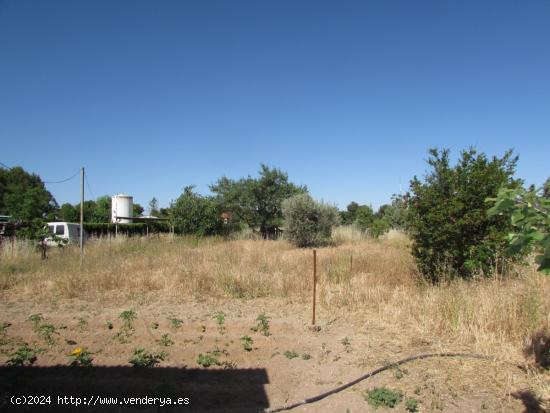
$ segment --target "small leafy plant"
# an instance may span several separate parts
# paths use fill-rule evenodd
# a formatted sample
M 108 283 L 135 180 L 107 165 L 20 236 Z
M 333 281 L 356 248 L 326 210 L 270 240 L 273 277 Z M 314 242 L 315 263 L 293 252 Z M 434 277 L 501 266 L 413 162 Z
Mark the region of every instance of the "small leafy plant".
M 132 367 L 154 367 L 166 358 L 166 353 L 163 352 L 156 354 L 151 353 L 142 348 L 135 348 L 133 357 L 128 362 L 134 366 Z
M 81 332 L 85 331 L 88 325 L 88 324 L 87 320 L 81 317 L 79 319 L 78 317 L 78 322 L 77 326 L 80 332 Z
M 223 312 L 219 312 L 215 314 L 213 318 L 216 320 L 220 334 L 224 334 L 225 332 L 225 315 Z
M 37 357 L 37 351 L 25 344 L 14 352 L 11 357 L 7 362 L 8 365 L 13 366 L 19 366 L 32 365 L 36 361 Z
M 219 366 L 222 365 L 217 356 L 217 355 L 212 352 L 208 352 L 205 354 L 200 353 L 198 356 L 197 360 L 197 364 L 203 367 L 207 368 L 213 365 Z
M 308 353 L 303 353 L 305 354 L 301 354 L 303 355 L 301 356 L 303 360 L 309 360 L 311 359 L 311 355 Z
M 256 322 L 257 320 L 257 325 L 251 328 L 251 330 L 256 332 L 260 332 L 265 336 L 270 336 L 271 334 L 269 330 L 270 326 L 269 325 L 269 321 L 270 317 L 269 317 L 264 313 L 262 313 L 257 317 Z
M 349 353 L 351 352 L 351 344 L 350 340 L 346 335 L 341 341 L 342 345 L 343 345 L 346 352 Z
M 93 359 L 92 353 L 80 347 L 73 350 L 69 355 L 71 359 L 70 366 L 79 367 L 91 367 Z
M 119 317 L 123 322 L 123 328 L 129 331 L 134 329 L 133 324 L 133 323 L 137 317 L 137 313 L 133 310 L 124 310 L 119 316 Z
M 7 329 L 11 326 L 11 323 L 7 322 L 4 322 L 0 323 L 0 334 L 2 334 L 2 335 L 7 333 Z
M 174 343 L 170 338 L 168 334 L 163 334 L 159 340 L 156 341 L 163 346 L 167 347 L 173 345 Z
M 299 357 L 299 354 L 292 350 L 288 350 L 283 353 L 283 355 L 288 359 L 293 359 Z
M 43 324 L 39 326 L 38 326 L 37 330 L 36 330 L 39 335 L 40 336 L 50 345 L 54 344 L 55 342 L 53 335 L 56 334 L 56 330 L 54 326 L 51 324 Z
M 133 310 L 127 310 L 122 312 L 119 316 L 123 323 L 120 329 L 120 331 L 115 334 L 114 338 L 118 340 L 121 343 L 127 343 L 129 338 L 134 330 L 134 326 L 133 323 L 137 317 L 137 313 Z
M 413 398 L 407 398 L 405 401 L 405 409 L 409 412 L 414 413 L 418 412 L 418 408 L 419 404 L 418 400 L 417 400 Z
M 383 387 L 381 388 L 375 388 L 367 392 L 363 395 L 366 401 L 372 406 L 376 408 L 381 407 L 386 407 L 393 408 L 401 402 L 403 398 L 402 392 L 391 390 Z
M 28 317 L 27 321 L 31 322 L 33 325 L 33 329 L 35 329 L 36 330 L 40 324 L 44 319 L 42 315 L 43 314 L 33 314 Z
M 168 318 L 168 319 L 170 322 L 171 327 L 175 329 L 178 329 L 182 326 L 183 322 L 184 321 L 178 318 Z
M 240 339 L 244 350 L 249 352 L 253 350 L 252 343 L 253 345 L 253 339 L 247 335 L 240 337 Z

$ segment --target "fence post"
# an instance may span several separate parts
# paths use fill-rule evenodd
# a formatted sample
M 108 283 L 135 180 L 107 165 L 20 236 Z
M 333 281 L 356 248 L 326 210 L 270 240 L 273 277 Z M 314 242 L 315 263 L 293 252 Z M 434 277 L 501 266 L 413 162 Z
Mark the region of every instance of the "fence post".
M 316 319 L 316 285 L 317 281 L 316 270 L 316 251 L 314 248 L 313 253 L 313 294 L 312 321 L 312 325 L 315 325 Z

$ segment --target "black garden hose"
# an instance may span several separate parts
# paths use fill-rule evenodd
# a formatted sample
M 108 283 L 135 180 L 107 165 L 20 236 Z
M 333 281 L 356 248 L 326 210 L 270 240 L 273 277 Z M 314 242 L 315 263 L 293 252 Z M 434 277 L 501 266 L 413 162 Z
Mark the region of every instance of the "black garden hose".
M 340 386 L 316 396 L 305 399 L 297 402 L 276 407 L 263 409 L 261 412 L 266 413 L 274 413 L 292 409 L 302 405 L 312 403 L 323 399 L 333 394 L 337 393 L 379 373 L 411 361 L 422 359 L 437 357 L 459 357 L 480 359 L 487 360 L 495 360 L 495 357 L 468 353 L 448 353 L 434 353 L 422 354 L 409 357 L 379 368 L 359 377 L 358 378 Z

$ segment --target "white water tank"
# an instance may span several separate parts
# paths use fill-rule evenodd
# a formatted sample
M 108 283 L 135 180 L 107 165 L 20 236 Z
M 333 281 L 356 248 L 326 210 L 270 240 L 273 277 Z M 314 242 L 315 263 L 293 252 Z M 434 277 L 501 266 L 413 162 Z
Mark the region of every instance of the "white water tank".
M 123 194 L 119 194 L 112 197 L 112 223 L 132 223 L 133 211 L 133 197 L 129 195 Z

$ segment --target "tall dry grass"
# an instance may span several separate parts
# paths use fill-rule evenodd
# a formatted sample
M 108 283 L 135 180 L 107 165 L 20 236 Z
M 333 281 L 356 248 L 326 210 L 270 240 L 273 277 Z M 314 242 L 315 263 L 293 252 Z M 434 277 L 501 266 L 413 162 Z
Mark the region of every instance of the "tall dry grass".
M 43 261 L 29 246 L 2 251 L 0 263 L 0 288 L 4 296 L 30 296 L 46 298 L 54 296 L 94 299 L 111 296 L 128 298 L 153 292 L 166 298 L 199 297 L 209 296 L 238 298 L 279 297 L 305 302 L 310 300 L 312 257 L 311 250 L 295 248 L 284 241 L 242 240 L 225 241 L 216 238 L 166 237 L 93 240 L 87 244 L 84 270 L 79 269 L 78 247 L 50 251 L 48 260 Z M 352 241 L 340 240 L 340 245 L 318 249 L 319 299 L 321 305 L 332 312 L 375 311 L 381 319 L 426 338 L 436 338 L 493 354 L 498 353 L 506 357 L 517 356 L 538 331 L 545 335 L 550 329 L 550 277 L 541 276 L 531 267 L 522 268 L 519 276 L 502 280 L 454 281 L 438 286 L 427 285 L 420 280 L 408 248 L 408 240 L 401 234 L 389 234 L 385 239 L 375 240 L 356 239 L 352 234 Z

